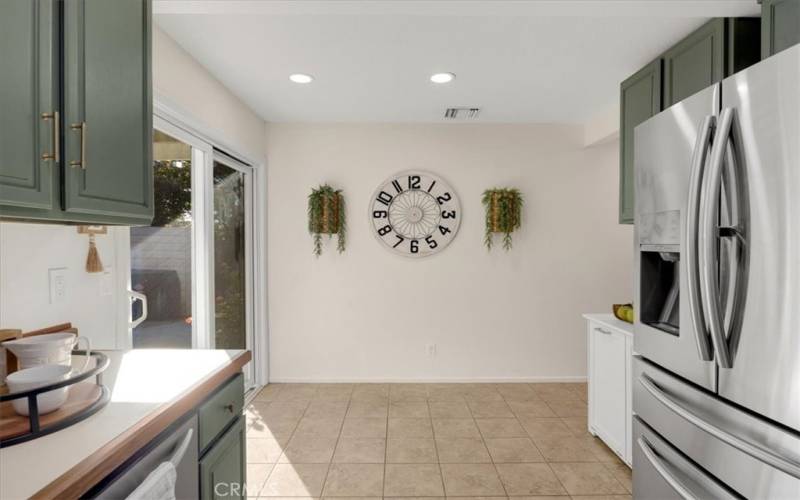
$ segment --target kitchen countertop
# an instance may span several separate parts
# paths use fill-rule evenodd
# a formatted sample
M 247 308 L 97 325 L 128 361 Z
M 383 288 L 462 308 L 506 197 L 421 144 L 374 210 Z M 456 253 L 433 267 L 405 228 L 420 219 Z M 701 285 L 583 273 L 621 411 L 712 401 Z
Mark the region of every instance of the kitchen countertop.
M 62 498 L 79 496 L 120 465 L 133 453 L 206 398 L 220 384 L 239 371 L 251 358 L 250 351 L 230 350 L 143 349 L 126 351 L 105 351 L 111 362 L 102 379 L 111 391 L 111 399 L 107 406 L 91 417 L 63 430 L 31 441 L 0 449 L 0 499 L 35 498 Z
M 593 314 L 582 314 L 585 319 L 599 323 L 611 328 L 618 330 L 631 337 L 633 337 L 634 331 L 634 325 L 620 320 L 610 313 L 597 313 Z

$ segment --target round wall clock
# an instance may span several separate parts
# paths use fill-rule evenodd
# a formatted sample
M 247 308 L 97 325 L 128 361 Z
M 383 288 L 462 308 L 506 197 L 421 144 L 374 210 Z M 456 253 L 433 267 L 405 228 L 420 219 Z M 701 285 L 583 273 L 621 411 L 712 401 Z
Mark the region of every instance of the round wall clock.
M 377 188 L 372 198 L 369 214 L 376 237 L 389 248 L 403 256 L 420 257 L 431 255 L 444 249 L 454 237 L 459 227 L 461 217 L 460 204 L 455 191 L 441 178 L 430 173 L 419 171 L 407 171 L 393 175 Z

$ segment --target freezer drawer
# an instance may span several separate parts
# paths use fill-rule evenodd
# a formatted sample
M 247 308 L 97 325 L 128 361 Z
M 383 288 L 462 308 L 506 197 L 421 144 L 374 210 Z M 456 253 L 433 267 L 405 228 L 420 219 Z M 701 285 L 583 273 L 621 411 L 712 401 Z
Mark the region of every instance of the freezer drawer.
M 742 496 L 749 498 L 794 499 L 800 498 L 800 435 L 742 410 L 726 402 L 715 395 L 698 388 L 636 355 L 633 369 L 634 411 L 635 415 L 694 462 Z
M 635 443 L 633 453 L 633 495 L 638 500 L 683 500 L 687 498 L 728 500 L 738 498 L 735 494 L 706 472 L 699 468 L 658 435 L 638 418 L 633 419 L 633 438 Z

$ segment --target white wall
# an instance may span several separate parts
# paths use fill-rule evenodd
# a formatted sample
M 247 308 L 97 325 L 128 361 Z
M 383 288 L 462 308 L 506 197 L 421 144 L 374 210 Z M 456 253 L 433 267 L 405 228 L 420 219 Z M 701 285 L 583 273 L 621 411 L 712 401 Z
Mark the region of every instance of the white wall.
M 89 337 L 94 348 L 116 348 L 117 316 L 123 298 L 114 293 L 117 265 L 114 240 L 123 229 L 110 227 L 109 234 L 96 236 L 96 245 L 106 273 L 86 273 L 85 266 L 89 245 L 89 236 L 78 234 L 75 226 L 61 226 L 2 222 L 0 226 L 0 328 L 15 328 L 31 330 L 62 323 L 71 322 L 81 334 Z M 63 303 L 50 303 L 49 268 L 66 268 L 66 297 Z
M 232 93 L 166 33 L 154 25 L 153 30 L 153 83 L 155 96 L 201 123 L 204 129 L 217 140 L 235 148 L 237 153 L 246 155 L 259 162 L 264 156 L 264 138 L 265 122 Z
M 271 124 L 267 131 L 269 217 L 270 369 L 271 381 L 428 380 L 517 380 L 578 379 L 586 376 L 586 340 L 582 312 L 610 311 L 610 304 L 632 300 L 632 228 L 617 224 L 618 186 L 618 143 L 583 149 L 583 127 L 552 125 L 335 125 Z M 373 189 L 389 175 L 413 167 L 441 174 L 459 194 L 464 216 L 458 236 L 443 253 L 416 261 L 391 254 L 371 235 L 367 212 Z M 333 243 L 327 243 L 321 258 L 312 256 L 312 241 L 306 230 L 306 200 L 311 188 L 325 182 L 343 188 L 348 206 L 348 249 L 338 256 Z M 507 253 L 497 248 L 488 254 L 482 244 L 483 226 L 482 190 L 495 186 L 520 187 L 526 199 L 522 231 L 514 235 L 514 249 Z M 426 357 L 426 344 L 437 344 L 438 356 Z

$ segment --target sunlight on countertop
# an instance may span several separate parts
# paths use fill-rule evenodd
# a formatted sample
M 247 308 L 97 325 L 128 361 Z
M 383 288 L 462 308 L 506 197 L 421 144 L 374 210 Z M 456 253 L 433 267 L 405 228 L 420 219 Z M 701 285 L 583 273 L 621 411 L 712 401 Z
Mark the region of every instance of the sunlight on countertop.
M 165 402 L 186 391 L 215 368 L 228 363 L 234 356 L 233 351 L 213 350 L 145 349 L 126 352 L 119 361 L 119 370 L 112 387 L 111 401 L 118 403 L 152 403 Z

